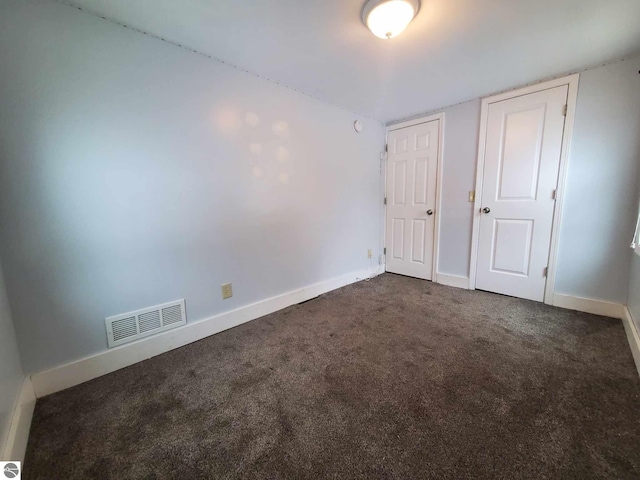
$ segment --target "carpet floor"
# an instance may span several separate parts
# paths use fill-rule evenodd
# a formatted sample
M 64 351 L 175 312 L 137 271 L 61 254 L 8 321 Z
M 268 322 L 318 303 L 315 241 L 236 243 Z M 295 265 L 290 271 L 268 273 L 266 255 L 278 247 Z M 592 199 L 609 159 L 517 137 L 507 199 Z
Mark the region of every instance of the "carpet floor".
M 372 280 L 348 286 L 73 388 L 42 398 L 37 402 L 25 464 L 24 479 L 293 479 L 398 479 L 635 478 L 640 478 L 640 384 L 621 321 L 547 306 L 543 304 L 477 291 L 467 291 L 386 273 Z

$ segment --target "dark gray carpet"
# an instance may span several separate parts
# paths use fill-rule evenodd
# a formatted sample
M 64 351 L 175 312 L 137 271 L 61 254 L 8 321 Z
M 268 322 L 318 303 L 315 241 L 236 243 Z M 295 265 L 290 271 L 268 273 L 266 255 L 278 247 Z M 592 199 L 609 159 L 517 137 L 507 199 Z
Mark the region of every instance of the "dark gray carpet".
M 26 461 L 25 479 L 110 478 L 114 479 L 241 478 L 279 479 L 422 478 L 640 478 L 640 383 L 620 321 L 546 306 L 542 304 L 481 292 L 465 291 L 387 273 L 371 281 L 349 286 L 71 389 L 41 399 L 37 403 Z

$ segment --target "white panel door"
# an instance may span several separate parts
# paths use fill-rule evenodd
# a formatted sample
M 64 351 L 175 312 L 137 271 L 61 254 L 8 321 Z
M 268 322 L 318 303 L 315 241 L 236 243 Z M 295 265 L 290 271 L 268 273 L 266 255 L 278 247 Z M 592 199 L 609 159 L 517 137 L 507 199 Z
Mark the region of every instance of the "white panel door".
M 476 281 L 475 288 L 543 302 L 549 254 L 564 125 L 564 107 L 567 102 L 568 85 L 542 91 L 490 104 L 488 110 L 481 206 Z
M 388 138 L 387 188 L 386 233 L 386 271 L 431 280 L 432 276 L 435 220 L 437 165 L 439 142 L 439 119 L 429 122 L 389 132 Z

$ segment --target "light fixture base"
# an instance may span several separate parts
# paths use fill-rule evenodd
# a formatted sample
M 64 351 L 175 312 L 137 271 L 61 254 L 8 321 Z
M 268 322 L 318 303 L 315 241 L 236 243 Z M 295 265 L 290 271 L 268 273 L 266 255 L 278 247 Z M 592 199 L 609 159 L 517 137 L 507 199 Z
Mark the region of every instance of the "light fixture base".
M 361 19 L 364 25 L 369 29 L 370 28 L 367 22 L 369 15 L 374 9 L 380 5 L 391 2 L 397 0 L 367 0 L 363 7 L 361 14 Z M 415 19 L 420 9 L 420 0 L 402 0 L 406 3 L 410 4 L 414 10 L 414 14 L 413 18 Z

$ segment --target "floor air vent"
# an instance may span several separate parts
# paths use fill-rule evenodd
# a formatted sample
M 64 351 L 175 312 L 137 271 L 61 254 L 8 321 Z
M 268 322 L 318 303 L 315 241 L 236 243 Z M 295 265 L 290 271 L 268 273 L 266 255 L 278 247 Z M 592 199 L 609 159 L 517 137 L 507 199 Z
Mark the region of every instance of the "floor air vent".
M 108 344 L 110 348 L 170 329 L 186 324 L 185 304 L 184 299 L 181 300 L 143 309 L 137 311 L 110 317 L 105 319 L 107 332 Z

